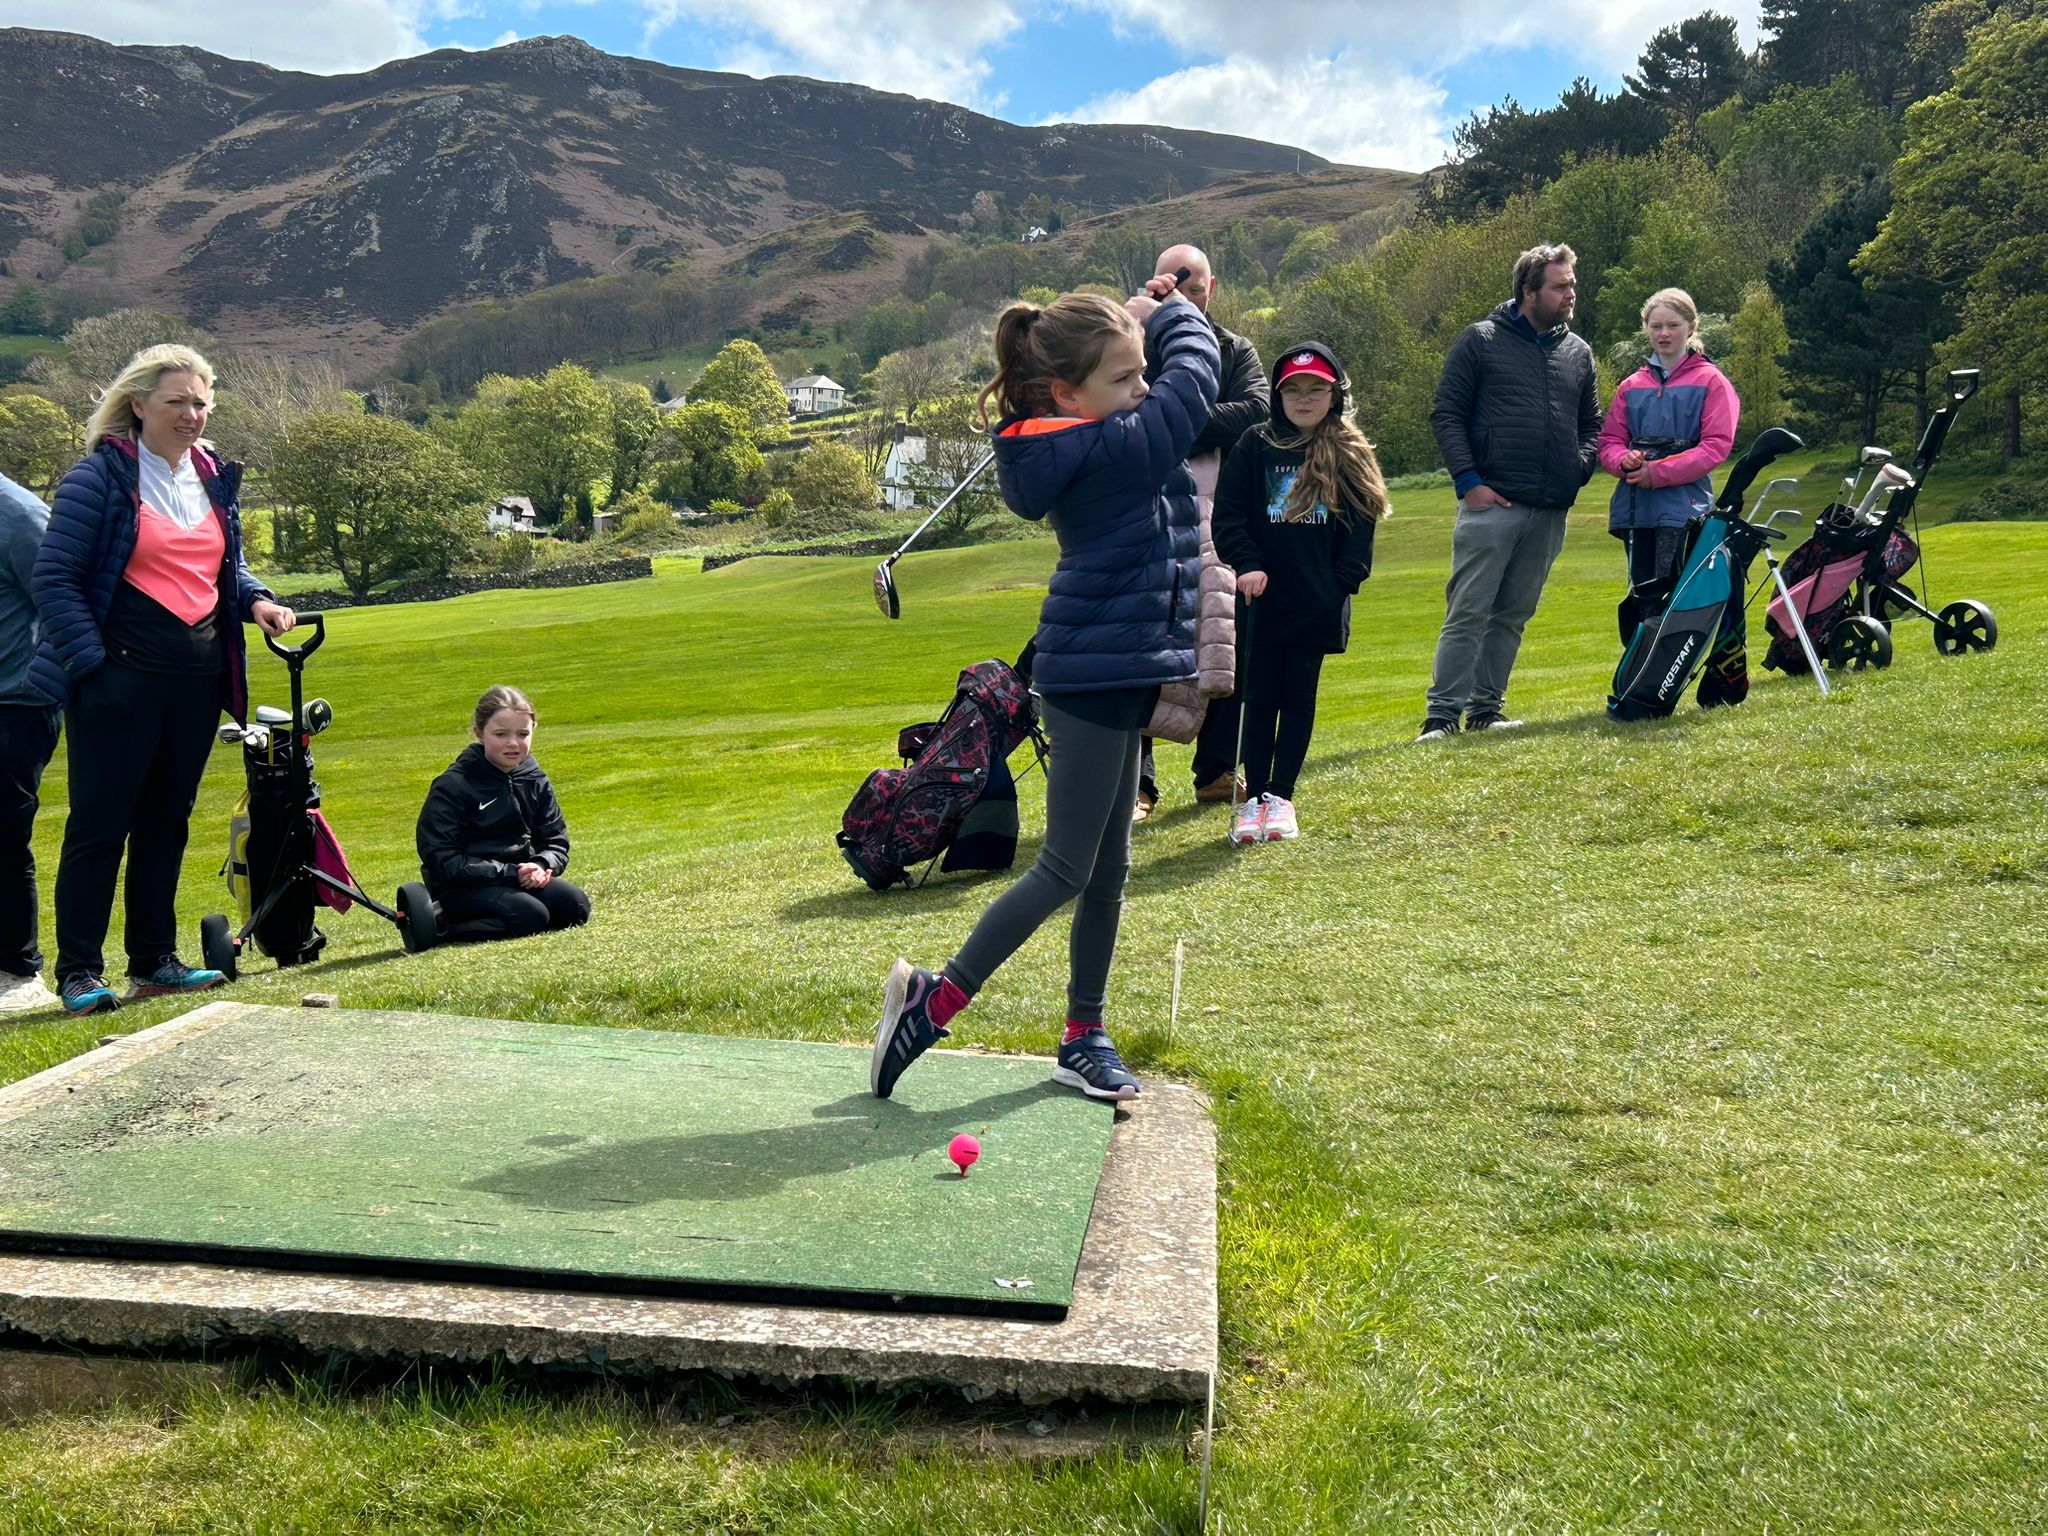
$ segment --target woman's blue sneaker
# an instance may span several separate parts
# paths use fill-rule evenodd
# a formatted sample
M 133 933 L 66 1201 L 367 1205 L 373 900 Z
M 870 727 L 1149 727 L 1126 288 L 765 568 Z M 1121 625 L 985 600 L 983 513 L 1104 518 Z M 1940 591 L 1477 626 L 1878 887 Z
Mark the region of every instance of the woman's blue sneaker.
M 131 976 L 130 1000 L 200 991 L 223 985 L 227 978 L 218 970 L 190 967 L 173 955 L 165 958 L 148 976 Z
M 1056 1083 L 1078 1089 L 1091 1098 L 1115 1101 L 1128 1100 L 1140 1096 L 1140 1084 L 1127 1069 L 1105 1031 L 1098 1027 L 1059 1047 L 1056 1065 L 1051 1075 Z
M 885 983 L 885 999 L 871 1058 L 871 1090 L 877 1098 L 888 1098 L 902 1072 L 937 1040 L 946 1036 L 949 1031 L 931 1022 L 927 1010 L 941 978 L 899 958 Z
M 100 977 L 88 974 L 74 976 L 63 980 L 60 987 L 60 998 L 65 1011 L 74 1014 L 87 1014 L 116 1009 L 121 1001 Z

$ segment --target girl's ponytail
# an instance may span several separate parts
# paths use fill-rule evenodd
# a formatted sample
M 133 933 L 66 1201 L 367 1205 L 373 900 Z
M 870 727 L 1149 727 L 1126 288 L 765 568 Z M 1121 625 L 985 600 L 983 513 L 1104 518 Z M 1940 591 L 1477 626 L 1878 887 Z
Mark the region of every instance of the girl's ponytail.
M 1038 305 L 1019 301 L 1007 307 L 997 319 L 993 343 L 997 372 L 976 398 L 976 423 L 979 430 L 989 430 L 987 402 L 994 395 L 1005 414 L 1024 414 L 1012 409 L 1009 404 L 1021 381 L 1042 371 L 1042 366 L 1032 366 L 1036 362 L 1031 344 L 1032 330 L 1045 312 Z

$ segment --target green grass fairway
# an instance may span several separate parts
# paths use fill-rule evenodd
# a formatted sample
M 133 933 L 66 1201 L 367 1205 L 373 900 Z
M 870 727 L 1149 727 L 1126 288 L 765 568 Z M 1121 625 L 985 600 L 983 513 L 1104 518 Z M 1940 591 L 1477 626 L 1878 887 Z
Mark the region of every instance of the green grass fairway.
M 1222 809 L 1191 806 L 1185 749 L 1162 748 L 1166 800 L 1138 839 L 1109 1021 L 1137 1070 L 1200 1083 L 1219 1118 L 1221 1358 L 1214 1495 L 1228 1532 L 2034 1532 L 2048 1493 L 2048 527 L 1965 524 L 1929 529 L 1918 589 L 1993 605 L 2003 636 L 1990 655 L 1938 659 L 1924 623 L 1900 626 L 1896 663 L 1819 698 L 1810 682 L 1762 674 L 1743 708 L 1624 728 L 1604 720 L 1622 558 L 1597 509 L 1577 515 L 1510 696 L 1527 730 L 1415 747 L 1452 528 L 1447 494 L 1400 493 L 1345 656 L 1327 665 L 1297 844 L 1227 849 Z M 329 959 L 283 978 L 258 969 L 236 995 L 283 1004 L 320 989 L 355 1007 L 848 1043 L 868 1039 L 891 960 L 943 961 L 1006 877 L 939 879 L 920 892 L 867 893 L 830 842 L 845 802 L 905 724 L 935 716 L 962 665 L 1022 647 L 1055 551 L 1029 541 L 905 557 L 901 623 L 876 616 L 866 559 L 748 561 L 707 575 L 672 560 L 651 581 L 338 614 L 309 678 L 337 713 L 318 750 L 328 809 L 364 880 L 381 889 L 413 876 L 412 820 L 484 684 L 516 682 L 539 701 L 538 754 L 559 786 L 597 917 L 584 932 L 406 959 L 388 926 L 359 912 L 329 921 Z M 513 1383 L 352 1393 L 315 1384 L 199 1392 L 0 1425 L 0 1501 L 23 1530 L 1048 1533 L 1194 1530 L 1195 1469 L 1178 1455 L 1118 1453 L 1048 1469 L 932 1449 L 929 1408 L 859 1400 L 795 1409 L 550 1395 Z M 1022 950 L 958 1023 L 963 1043 L 1044 1052 L 1063 1013 L 1066 929 L 1055 923 Z M 21 1076 L 178 1010 L 155 1002 L 103 1019 L 0 1025 L 0 1075 Z M 187 933 L 226 895 L 217 875 L 240 764 L 218 752 L 199 802 L 182 899 Z M 39 847 L 47 882 L 66 812 L 62 763 L 47 778 Z M 1178 1029 L 1167 1024 L 1175 937 L 1188 946 Z M 1036 774 L 1023 783 L 1027 861 L 1043 815 Z M 262 659 L 257 697 L 279 700 L 284 668 Z
M 949 1051 L 885 1102 L 868 1093 L 866 1052 L 818 1044 L 305 1008 L 273 1009 L 214 1028 L 0 1127 L 0 1248 L 310 1267 L 658 1294 L 1064 1318 L 1109 1135 L 1113 1111 L 1051 1085 L 1041 1062 Z M 963 1180 L 945 1148 L 962 1131 L 981 1138 L 985 1156 Z

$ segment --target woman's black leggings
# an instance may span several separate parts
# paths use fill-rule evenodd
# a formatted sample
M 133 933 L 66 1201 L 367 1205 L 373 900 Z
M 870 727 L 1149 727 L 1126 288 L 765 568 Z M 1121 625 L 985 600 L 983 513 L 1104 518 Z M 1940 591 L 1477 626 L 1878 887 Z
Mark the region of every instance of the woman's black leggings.
M 109 661 L 77 682 L 64 716 L 70 803 L 54 891 L 58 978 L 105 975 L 103 949 L 124 852 L 127 860 L 124 940 L 130 977 L 147 976 L 176 951 L 176 892 L 192 811 L 222 709 L 219 677 L 145 673 Z
M 474 942 L 523 937 L 584 924 L 592 913 L 590 899 L 580 888 L 558 877 L 537 891 L 529 891 L 510 884 L 459 888 L 437 897 L 450 941 Z
M 1291 800 L 1311 740 L 1320 672 L 1325 654 L 1321 649 L 1270 643 L 1254 644 L 1244 673 L 1244 741 L 1246 792 L 1252 799 L 1269 792 Z

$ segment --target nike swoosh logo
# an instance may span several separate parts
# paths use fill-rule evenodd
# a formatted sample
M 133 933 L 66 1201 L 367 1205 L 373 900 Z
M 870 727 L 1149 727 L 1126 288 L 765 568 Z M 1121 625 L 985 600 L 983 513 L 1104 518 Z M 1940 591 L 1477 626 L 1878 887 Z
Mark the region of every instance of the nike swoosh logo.
M 494 797 L 490 800 L 479 803 L 479 813 L 488 809 L 490 805 L 494 804 L 497 797 Z

